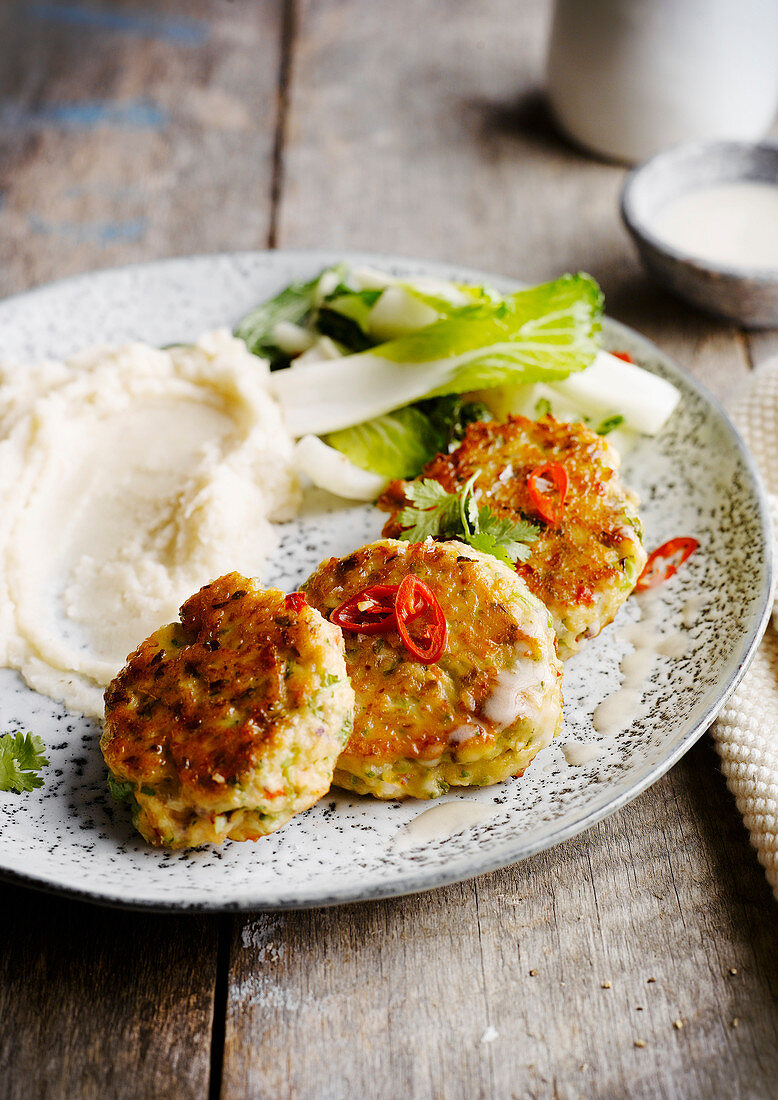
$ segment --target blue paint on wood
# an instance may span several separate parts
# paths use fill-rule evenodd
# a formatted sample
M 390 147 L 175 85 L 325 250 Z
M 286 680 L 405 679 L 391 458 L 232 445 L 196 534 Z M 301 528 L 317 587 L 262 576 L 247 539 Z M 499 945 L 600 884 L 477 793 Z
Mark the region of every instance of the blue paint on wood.
M 50 223 L 32 212 L 28 217 L 28 224 L 33 232 L 44 235 L 57 235 L 66 237 L 76 243 L 95 243 L 105 247 L 118 242 L 138 242 L 144 237 L 148 229 L 148 218 L 140 217 L 123 221 L 84 223 L 69 222 L 65 223 Z
M 48 128 L 72 131 L 86 131 L 104 127 L 134 130 L 158 130 L 166 125 L 169 116 L 156 104 L 145 97 L 121 102 L 109 100 L 87 100 L 44 104 L 34 107 L 28 107 L 8 102 L 0 106 L 0 127 L 9 130 L 38 130 Z
M 109 31 L 165 41 L 182 46 L 195 47 L 203 45 L 209 37 L 209 28 L 201 22 L 187 17 L 173 18 L 150 12 L 125 12 L 97 9 L 82 5 L 67 4 L 35 3 L 25 8 L 28 15 L 45 21 L 78 27 Z

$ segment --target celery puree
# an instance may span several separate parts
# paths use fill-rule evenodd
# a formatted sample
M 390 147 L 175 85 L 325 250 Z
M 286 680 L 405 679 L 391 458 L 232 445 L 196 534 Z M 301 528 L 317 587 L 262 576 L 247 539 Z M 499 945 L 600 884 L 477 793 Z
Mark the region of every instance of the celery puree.
M 270 393 L 268 367 L 225 330 L 204 335 L 195 345 L 163 351 L 137 343 L 113 349 L 89 349 L 64 362 L 0 369 L 0 506 L 4 518 L 0 538 L 0 663 L 18 669 L 31 687 L 89 715 L 102 715 L 102 692 L 136 646 L 158 626 L 176 618 L 179 604 L 206 582 L 231 570 L 257 576 L 277 540 L 270 521 L 292 518 L 298 507 L 298 489 L 292 461 L 292 445 Z

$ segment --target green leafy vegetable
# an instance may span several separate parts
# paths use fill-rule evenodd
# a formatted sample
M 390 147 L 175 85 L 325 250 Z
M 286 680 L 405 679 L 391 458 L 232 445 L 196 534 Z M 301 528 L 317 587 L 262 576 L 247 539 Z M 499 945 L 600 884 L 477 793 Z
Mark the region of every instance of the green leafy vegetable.
M 436 480 L 427 478 L 409 484 L 404 490 L 413 507 L 404 507 L 397 520 L 404 529 L 400 537 L 406 541 L 421 542 L 428 538 L 438 538 L 455 537 L 466 525 L 469 529 L 469 505 L 468 494 L 472 487 L 472 481 L 458 494 L 451 494 Z M 461 509 L 465 507 L 465 525 L 461 521 Z
M 477 471 L 458 493 L 449 493 L 435 479 L 423 479 L 405 486 L 405 493 L 412 505 L 402 510 L 398 521 L 404 529 L 399 537 L 405 541 L 420 542 L 427 538 L 458 539 L 483 552 L 490 554 L 511 567 L 531 554 L 528 544 L 538 537 L 539 529 L 530 522 L 497 516 L 487 505 L 477 506 L 474 487 L 478 476 Z
M 493 419 L 492 413 L 486 405 L 479 401 L 468 401 L 460 395 L 449 395 L 444 397 L 434 398 L 420 402 L 415 406 L 427 416 L 439 436 L 438 451 L 450 450 L 461 442 L 469 424 L 479 421 L 489 421 Z
M 550 415 L 552 410 L 550 401 L 546 397 L 541 397 L 536 402 L 534 411 L 538 417 Z
M 316 319 L 316 326 L 321 334 L 329 337 L 345 347 L 349 352 L 361 352 L 371 347 L 374 342 L 363 330 L 358 320 L 324 304 L 319 310 Z
M 113 774 L 109 772 L 108 777 L 108 784 L 111 795 L 116 801 L 123 802 L 135 802 L 133 782 L 118 780 Z
M 362 333 L 370 337 L 372 344 L 378 344 L 411 334 L 455 312 L 462 307 L 479 302 L 498 300 L 500 296 L 486 288 L 460 285 L 434 278 L 420 277 L 403 280 L 373 272 L 368 274 L 381 280 L 380 285 L 360 286 L 360 271 L 349 274 L 349 280 L 357 285 L 358 290 L 342 281 L 325 300 L 325 305 L 351 318 L 359 324 Z
M 18 732 L 14 734 L 6 734 L 0 737 L 0 791 L 28 792 L 43 785 L 43 779 L 36 773 L 49 763 L 45 755 L 45 747 L 41 738 L 30 733 L 24 734 Z
M 450 380 L 436 389 L 435 394 L 459 393 L 500 384 L 507 381 L 524 382 L 559 379 L 581 370 L 592 362 L 597 352 L 603 296 L 596 282 L 588 274 L 564 275 L 552 282 L 510 295 L 495 305 L 486 303 L 464 309 L 436 326 L 438 338 L 451 338 L 455 356 L 459 348 L 464 352 Z
M 315 305 L 316 292 L 321 276 L 317 276 L 308 282 L 293 282 L 273 298 L 259 305 L 239 322 L 234 331 L 236 336 L 244 341 L 251 352 L 270 361 L 271 371 L 290 366 L 290 357 L 278 347 L 274 335 L 276 325 L 283 321 L 300 325 L 306 320 Z
M 435 454 L 447 451 L 460 442 L 469 423 L 492 418 L 489 409 L 480 402 L 468 401 L 457 395 L 429 400 L 388 413 L 361 424 L 325 435 L 325 443 L 341 452 L 355 465 L 387 478 L 414 478 Z
M 514 521 L 509 518 L 496 516 L 486 505 L 479 507 L 478 517 L 479 527 L 467 540 L 473 548 L 492 555 L 509 565 L 514 565 L 519 561 L 525 561 L 532 551 L 526 544 L 537 538 L 538 528 L 526 521 Z
M 506 382 L 529 382 L 559 379 L 588 366 L 596 354 L 602 296 L 597 284 L 588 275 L 578 274 L 511 295 L 496 302 L 482 301 L 451 309 L 451 314 L 424 328 L 361 353 L 303 365 L 277 376 L 276 392 L 284 408 L 288 425 L 293 435 L 320 434 L 359 424 L 424 398 L 457 394 Z
M 355 465 L 388 478 L 414 477 L 440 448 L 441 439 L 428 417 L 414 407 L 406 407 L 373 419 L 362 424 L 335 432 L 325 437 L 325 442 L 343 453 Z
M 605 418 L 595 430 L 598 435 L 605 436 L 618 427 L 624 422 L 624 416 L 617 414 Z
M 351 320 L 356 323 L 363 334 L 367 334 L 369 330 L 369 320 L 371 311 L 377 301 L 381 297 L 382 291 L 377 289 L 353 290 L 341 281 L 335 289 L 325 296 L 320 307 L 320 313 L 325 308 Z

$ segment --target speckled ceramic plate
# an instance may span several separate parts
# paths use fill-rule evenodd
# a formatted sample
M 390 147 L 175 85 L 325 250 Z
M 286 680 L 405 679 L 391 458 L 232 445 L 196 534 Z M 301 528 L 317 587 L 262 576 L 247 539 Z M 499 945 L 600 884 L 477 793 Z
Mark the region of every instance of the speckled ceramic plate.
M 626 803 L 662 775 L 701 735 L 741 676 L 766 624 L 772 576 L 766 507 L 753 465 L 721 408 L 699 385 L 644 338 L 610 321 L 605 326 L 605 344 L 630 351 L 641 364 L 669 379 L 682 390 L 683 402 L 658 440 L 645 440 L 625 461 L 626 480 L 640 492 L 650 547 L 678 534 L 697 536 L 702 548 L 658 595 L 658 619 L 669 642 L 653 662 L 624 732 L 604 738 L 592 728 L 594 707 L 620 688 L 620 661 L 631 649 L 628 626 L 641 616 L 639 600 L 630 599 L 614 624 L 567 664 L 565 674 L 566 725 L 558 742 L 542 752 L 521 780 L 445 796 L 444 802 L 470 801 L 483 821 L 415 847 L 406 825 L 429 807 L 421 802 L 383 803 L 336 792 L 263 841 L 181 853 L 150 850 L 133 832 L 125 810 L 107 796 L 97 723 L 68 712 L 26 688 L 14 672 L 0 669 L 0 732 L 31 729 L 45 738 L 51 762 L 43 789 L 28 795 L 0 794 L 0 873 L 9 879 L 106 903 L 160 909 L 214 910 L 306 907 L 422 891 L 498 868 L 578 833 Z M 192 338 L 211 327 L 231 325 L 251 307 L 296 277 L 307 277 L 343 256 L 320 252 L 222 254 L 160 262 L 73 278 L 0 303 L 0 355 L 23 363 L 47 356 L 60 357 L 92 343 L 140 339 L 160 345 Z M 379 535 L 383 517 L 370 506 L 350 506 L 325 494 L 313 495 L 300 519 L 287 525 L 265 580 L 293 589 L 325 555 L 341 554 Z M 422 272 L 510 287 L 510 282 L 475 272 L 381 256 L 345 256 L 401 273 Z M 590 759 L 582 765 L 567 763 L 564 745 L 591 745 Z

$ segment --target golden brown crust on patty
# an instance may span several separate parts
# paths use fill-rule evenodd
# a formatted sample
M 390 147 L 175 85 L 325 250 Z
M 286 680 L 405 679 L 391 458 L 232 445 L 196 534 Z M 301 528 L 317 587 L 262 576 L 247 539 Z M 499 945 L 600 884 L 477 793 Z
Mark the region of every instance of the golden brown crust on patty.
M 165 626 L 141 644 L 105 692 L 106 716 L 101 748 L 112 775 L 122 783 L 132 783 L 135 800 L 144 812 L 138 826 L 151 842 L 191 842 L 191 827 L 222 814 L 251 810 L 268 819 L 249 828 L 242 820 L 241 833 L 258 836 L 279 824 L 326 791 L 331 776 L 314 774 L 330 755 L 332 764 L 346 737 L 343 726 L 354 697 L 346 681 L 340 634 L 307 605 L 297 610 L 286 606 L 284 594 L 232 573 L 201 589 L 181 607 L 181 622 Z M 164 803 L 174 807 L 173 825 L 182 835 L 160 835 L 155 820 Z M 297 759 L 301 739 L 313 743 L 310 759 Z
M 396 629 L 380 636 L 345 632 L 346 665 L 356 696 L 354 731 L 338 762 L 334 782 L 383 797 L 435 796 L 448 785 L 495 782 L 521 770 L 554 734 L 561 715 L 560 669 L 548 613 L 507 566 L 458 543 L 411 543 L 385 540 L 364 546 L 347 557 L 324 562 L 303 587 L 310 601 L 327 618 L 339 604 L 373 584 L 398 584 L 411 573 L 425 581 L 435 593 L 449 626 L 446 648 L 438 662 L 422 665 L 404 646 Z M 501 691 L 507 697 L 503 707 L 496 701 Z M 512 756 L 519 745 L 525 756 Z M 517 687 L 511 695 L 511 676 Z
M 587 630 L 597 633 L 614 615 L 633 587 L 645 560 L 636 496 L 624 487 L 618 476 L 619 457 L 603 438 L 581 424 L 560 423 L 548 415 L 537 421 L 514 415 L 504 422 L 478 422 L 468 426 L 462 444 L 450 454 L 439 454 L 429 462 L 419 477 L 437 479 L 449 493 L 460 490 L 475 472 L 479 503 L 486 503 L 497 515 L 526 518 L 540 527 L 539 537 L 530 544 L 530 557 L 516 568 L 531 590 L 552 612 L 560 639 L 560 652 L 564 657 L 577 648 L 578 636 Z M 549 462 L 563 465 L 568 475 L 568 491 L 561 524 L 547 522 L 537 511 L 528 489 L 529 472 Z M 407 504 L 403 481 L 393 482 L 378 501 L 378 507 L 393 513 L 383 528 L 384 537 L 400 536 L 399 511 Z

